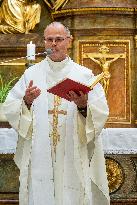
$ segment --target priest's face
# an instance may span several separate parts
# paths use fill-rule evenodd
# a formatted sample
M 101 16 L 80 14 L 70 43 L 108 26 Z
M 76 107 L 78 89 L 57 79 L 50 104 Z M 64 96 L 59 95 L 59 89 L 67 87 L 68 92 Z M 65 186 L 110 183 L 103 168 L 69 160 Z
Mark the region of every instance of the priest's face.
M 71 36 L 69 35 L 68 34 L 63 25 L 59 24 L 53 24 L 55 25 L 50 24 L 45 30 L 44 33 L 45 45 L 45 49 L 52 49 L 52 54 L 49 55 L 49 56 L 52 60 L 57 62 L 61 61 L 65 59 L 68 53 L 68 49 L 70 45 L 71 41 Z

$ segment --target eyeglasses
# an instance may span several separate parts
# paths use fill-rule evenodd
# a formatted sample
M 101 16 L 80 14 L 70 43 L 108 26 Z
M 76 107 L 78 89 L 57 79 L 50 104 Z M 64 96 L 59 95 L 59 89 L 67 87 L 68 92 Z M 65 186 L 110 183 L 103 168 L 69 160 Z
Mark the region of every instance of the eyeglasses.
M 66 37 L 56 37 L 54 38 L 50 37 L 44 38 L 45 42 L 50 43 L 54 43 L 52 42 L 59 43 L 60 43 L 64 41 L 66 39 L 71 37 L 68 36 Z

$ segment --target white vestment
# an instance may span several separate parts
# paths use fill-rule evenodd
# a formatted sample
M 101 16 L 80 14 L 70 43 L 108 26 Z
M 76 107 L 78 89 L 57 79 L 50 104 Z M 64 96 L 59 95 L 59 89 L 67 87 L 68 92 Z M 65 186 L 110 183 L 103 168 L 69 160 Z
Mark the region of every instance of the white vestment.
M 8 120 L 12 127 L 19 133 L 19 137 L 15 157 L 15 161 L 20 170 L 20 192 L 19 197 L 20 205 L 110 205 L 107 177 L 106 173 L 105 162 L 100 133 L 106 121 L 108 114 L 108 108 L 104 93 L 102 86 L 98 83 L 88 95 L 87 112 L 87 117 L 82 116 L 77 109 L 77 106 L 72 102 L 62 99 L 58 109 L 68 113 L 66 114 L 68 115 L 58 114 L 58 132 L 60 136 L 60 140 L 56 147 L 56 155 L 55 155 L 52 144 L 52 139 L 49 137 L 53 127 L 53 114 L 48 114 L 48 110 L 53 110 L 54 104 L 53 102 L 54 96 L 48 93 L 47 89 L 63 78 L 67 76 L 73 79 L 78 80 L 82 83 L 89 85 L 94 77 L 90 70 L 73 62 L 70 58 L 66 59 L 62 62 L 54 64 L 47 58 L 26 70 L 21 78 L 10 92 L 5 103 L 5 113 Z M 34 101 L 30 111 L 27 108 L 23 100 L 26 88 L 31 80 L 33 80 L 34 85 L 41 89 L 41 95 Z M 56 66 L 52 68 L 52 64 Z

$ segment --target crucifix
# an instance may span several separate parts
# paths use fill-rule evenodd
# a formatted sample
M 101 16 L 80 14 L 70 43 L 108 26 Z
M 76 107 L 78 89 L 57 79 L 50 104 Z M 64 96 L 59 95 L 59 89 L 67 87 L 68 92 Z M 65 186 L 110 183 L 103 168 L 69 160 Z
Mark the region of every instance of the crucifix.
M 50 135 L 50 137 L 51 137 L 53 141 L 54 152 L 56 155 L 56 148 L 57 144 L 60 140 L 60 135 L 58 131 L 58 115 L 61 114 L 66 115 L 67 113 L 67 111 L 61 110 L 59 110 L 59 106 L 61 105 L 61 100 L 63 100 L 59 97 L 55 95 L 54 96 L 54 106 L 53 110 L 49 110 L 48 112 L 49 114 L 53 114 L 53 129 Z
M 107 94 L 109 86 L 109 83 L 111 75 L 109 70 L 110 66 L 110 64 L 120 58 L 125 58 L 125 53 L 115 54 L 110 54 L 109 52 L 109 48 L 107 46 L 103 45 L 99 48 L 99 53 L 85 53 L 83 54 L 83 58 L 89 58 L 96 63 L 99 64 L 99 65 L 104 73 L 104 77 L 103 77 L 101 82 L 104 88 L 106 94 Z

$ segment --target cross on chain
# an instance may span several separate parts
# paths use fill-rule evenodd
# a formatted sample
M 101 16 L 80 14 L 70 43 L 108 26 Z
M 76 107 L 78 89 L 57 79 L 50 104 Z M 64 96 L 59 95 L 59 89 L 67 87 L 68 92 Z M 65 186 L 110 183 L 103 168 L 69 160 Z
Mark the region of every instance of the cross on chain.
M 58 115 L 61 114 L 66 115 L 67 113 L 67 111 L 61 110 L 58 109 L 59 105 L 61 105 L 61 98 L 55 95 L 54 98 L 54 106 L 53 110 L 49 110 L 48 112 L 49 114 L 53 114 L 53 129 L 51 135 L 50 133 L 50 137 L 52 137 L 54 150 L 54 153 L 56 153 L 56 148 L 57 144 L 60 140 L 60 135 L 58 131 Z

